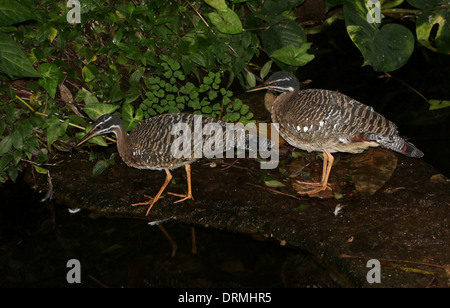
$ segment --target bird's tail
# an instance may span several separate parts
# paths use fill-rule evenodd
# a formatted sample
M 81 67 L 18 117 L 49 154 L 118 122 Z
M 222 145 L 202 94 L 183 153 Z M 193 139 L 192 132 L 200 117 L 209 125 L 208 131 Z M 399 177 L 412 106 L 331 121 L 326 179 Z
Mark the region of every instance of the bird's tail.
M 387 149 L 392 150 L 396 152 L 401 153 L 409 157 L 420 158 L 424 156 L 424 153 L 418 149 L 415 145 L 409 142 L 398 136 L 371 135 L 369 140 L 373 140 L 379 143 L 383 147 Z

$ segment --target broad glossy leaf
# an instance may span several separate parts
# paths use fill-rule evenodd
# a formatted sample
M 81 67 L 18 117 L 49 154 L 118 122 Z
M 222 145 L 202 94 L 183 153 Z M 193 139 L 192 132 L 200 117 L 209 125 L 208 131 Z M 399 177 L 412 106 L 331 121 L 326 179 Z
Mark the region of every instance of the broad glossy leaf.
M 112 113 L 118 109 L 120 105 L 115 105 L 99 103 L 90 103 L 92 104 L 87 104 L 83 109 L 88 116 L 93 120 L 95 121 L 96 120 L 101 116 L 105 114 Z
M 419 43 L 432 50 L 445 54 L 450 54 L 450 6 L 439 8 L 424 11 L 417 20 L 416 25 L 416 33 Z
M 267 62 L 266 62 L 262 68 L 260 72 L 260 75 L 261 79 L 265 79 L 265 77 L 269 74 L 273 61 L 271 60 Z
M 267 54 L 271 54 L 275 51 L 284 47 L 288 45 L 299 47 L 306 42 L 306 34 L 303 29 L 299 24 L 294 21 L 290 20 L 285 20 L 272 26 L 262 34 L 262 41 L 264 49 L 266 50 Z
M 434 8 L 439 6 L 446 5 L 448 4 L 448 0 L 407 0 L 407 2 L 411 5 L 415 7 L 423 10 L 426 9 Z
M 229 8 L 228 7 L 226 3 L 225 0 L 205 0 L 206 3 L 215 9 L 219 11 L 225 11 Z
M 1 155 L 10 151 L 12 147 L 12 138 L 9 134 L 8 136 L 5 136 L 0 142 L 0 155 Z
M 368 17 L 369 9 L 365 4 L 365 0 L 358 0 L 352 1 L 348 0 L 344 2 L 344 13 L 346 24 L 348 34 L 352 40 L 361 52 L 364 58 L 364 65 L 371 65 L 375 71 L 384 72 L 396 70 L 404 65 L 408 60 L 413 52 L 415 41 L 413 34 L 405 27 L 401 25 L 392 23 L 386 25 L 379 29 L 379 24 L 375 23 L 368 23 Z
M 237 34 L 241 33 L 243 29 L 241 21 L 236 13 L 230 9 L 225 10 L 227 11 L 218 11 L 207 14 L 208 17 L 215 27 L 221 32 L 227 34 Z
M 89 83 L 90 81 L 94 80 L 96 76 L 95 75 L 89 68 L 88 66 L 84 66 L 82 69 L 82 76 L 84 80 L 84 81 Z
M 140 80 L 142 76 L 145 71 L 145 68 L 141 67 L 134 72 L 133 73 L 130 77 L 129 81 L 131 85 L 138 85 L 139 81 Z
M 122 108 L 122 118 L 124 122 L 126 130 L 131 131 L 139 122 L 143 120 L 143 114 L 142 110 L 138 108 L 135 115 L 134 114 L 134 108 L 131 104 L 127 103 L 125 103 Z
M 428 101 L 430 105 L 429 110 L 434 110 L 443 108 L 450 107 L 450 100 L 430 100 Z
M 291 66 L 303 66 L 309 62 L 314 59 L 314 55 L 306 53 L 312 44 L 306 43 L 301 46 L 302 47 L 297 47 L 292 45 L 288 45 L 272 53 L 271 56 L 272 58 Z
M 69 122 L 68 120 L 61 122 L 58 118 L 54 117 L 50 118 L 50 123 L 47 129 L 47 144 L 49 149 L 53 142 L 54 142 L 60 137 L 64 135 L 66 132 Z
M 251 87 L 255 87 L 256 85 L 256 76 L 252 73 L 248 71 L 247 71 L 246 75 L 246 79 L 249 86 Z
M 13 159 L 13 155 L 8 153 L 3 155 L 2 156 L 0 159 L 0 171 L 3 171 L 6 167 Z
M 32 10 L 26 6 L 22 5 L 19 1 L 15 0 L 2 0 L 0 3 L 0 25 L 1 27 L 17 24 L 29 20 L 35 19 L 35 15 Z
M 0 71 L 7 75 L 7 76 L 11 78 L 16 77 L 40 77 L 40 75 L 34 68 L 28 58 L 17 43 L 11 38 L 6 34 L 0 32 Z
M 281 0 L 283 1 L 277 0 L 265 0 L 264 3 L 263 7 L 261 8 L 261 12 L 265 14 L 270 13 L 268 14 L 275 15 L 276 15 L 301 5 L 304 1 L 305 0 Z
M 55 98 L 56 91 L 57 89 L 60 71 L 56 65 L 52 63 L 45 63 L 41 65 L 40 65 L 38 69 L 38 71 L 41 75 L 42 76 L 39 80 L 38 82 L 40 86 L 44 88 L 50 96 L 51 98 Z

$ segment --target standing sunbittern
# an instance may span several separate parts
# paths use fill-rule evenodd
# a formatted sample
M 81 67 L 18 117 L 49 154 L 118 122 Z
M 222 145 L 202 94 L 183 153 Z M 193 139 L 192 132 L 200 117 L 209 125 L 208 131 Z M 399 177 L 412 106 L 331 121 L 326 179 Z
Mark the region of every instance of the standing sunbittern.
M 136 203 L 131 205 L 149 205 L 146 216 L 157 201 L 172 178 L 170 170 L 185 166 L 185 170 L 187 175 L 187 194 L 180 194 L 168 193 L 182 198 L 174 203 L 183 202 L 188 199 L 193 199 L 191 187 L 191 171 L 190 164 L 201 158 L 197 155 L 194 155 L 194 151 L 199 148 L 203 150 L 203 144 L 210 137 L 214 138 L 217 132 L 210 132 L 205 134 L 201 131 L 201 137 L 195 135 L 196 131 L 194 125 L 202 124 L 200 128 L 205 127 L 209 124 L 215 124 L 224 129 L 223 136 L 223 150 L 228 151 L 230 147 L 234 147 L 234 144 L 230 146 L 226 141 L 228 131 L 226 129 L 226 122 L 218 120 L 213 118 L 190 114 L 166 114 L 150 118 L 140 122 L 128 135 L 123 122 L 119 116 L 111 114 L 105 114 L 98 118 L 93 125 L 92 129 L 80 141 L 77 145 L 78 146 L 93 137 L 110 133 L 116 134 L 118 152 L 122 159 L 128 166 L 140 169 L 163 170 L 167 173 L 165 181 L 155 197 L 145 196 L 151 200 L 144 202 Z M 172 145 L 176 140 L 180 141 L 179 133 L 174 133 L 173 129 L 175 124 L 185 124 L 188 128 L 186 134 L 189 142 L 193 141 L 190 153 L 173 155 Z M 233 138 L 238 149 L 244 150 L 248 150 L 249 135 L 245 135 L 245 143 L 240 149 L 237 140 L 237 134 Z M 260 141 L 271 142 L 261 137 L 257 140 Z M 213 143 L 218 150 L 220 145 Z M 195 120 L 201 118 L 201 123 Z
M 282 92 L 274 101 L 271 108 L 272 121 L 279 124 L 279 133 L 290 145 L 309 152 L 316 151 L 323 153 L 323 167 L 321 183 L 298 182 L 312 187 L 299 193 L 311 195 L 327 189 L 329 176 L 334 159 L 331 153 L 337 152 L 360 153 L 370 147 L 380 146 L 403 154 L 410 157 L 420 158 L 424 154 L 411 143 L 406 141 L 399 136 L 396 125 L 373 110 L 373 108 L 365 105 L 339 92 L 321 89 L 310 89 L 300 90 L 299 80 L 292 74 L 287 72 L 276 72 L 264 84 L 248 90 L 248 92 L 266 89 Z

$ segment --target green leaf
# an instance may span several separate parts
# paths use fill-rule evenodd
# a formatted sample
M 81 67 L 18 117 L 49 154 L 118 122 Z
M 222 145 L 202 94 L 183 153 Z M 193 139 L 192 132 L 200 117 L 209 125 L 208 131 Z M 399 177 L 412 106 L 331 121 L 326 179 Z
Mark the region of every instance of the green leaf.
M 274 61 L 270 60 L 269 61 L 265 63 L 260 72 L 260 75 L 261 79 L 265 79 L 265 78 L 269 73 L 273 62 Z
M 68 120 L 61 122 L 58 118 L 54 117 L 50 118 L 50 123 L 47 129 L 47 142 L 48 148 L 60 137 L 64 135 L 66 132 L 69 122 Z
M 12 147 L 12 139 L 10 135 L 6 136 L 0 141 L 0 155 L 1 155 L 10 151 Z
M 430 105 L 429 110 L 434 110 L 443 108 L 450 107 L 450 100 L 430 100 L 428 101 Z
M 292 45 L 288 45 L 278 50 L 274 51 L 271 55 L 272 58 L 289 65 L 294 66 L 303 66 L 309 62 L 314 59 L 314 55 L 306 53 L 310 47 L 312 43 L 304 43 L 301 47 L 297 47 Z
M 423 10 L 428 9 L 435 8 L 444 5 L 448 4 L 448 0 L 407 0 L 408 3 L 412 6 Z
M 0 171 L 1 171 L 5 170 L 7 166 L 13 159 L 13 155 L 8 153 L 4 155 L 0 158 Z
M 246 75 L 246 79 L 249 86 L 250 87 L 255 87 L 256 85 L 256 76 L 252 73 L 249 71 L 247 71 Z
M 240 117 L 240 113 L 236 112 L 235 113 L 231 113 L 227 114 L 226 115 L 222 117 L 222 120 L 226 122 L 236 122 L 238 121 Z
M 29 7 L 22 5 L 19 1 L 15 0 L 2 0 L 0 3 L 0 26 L 2 27 L 16 24 L 21 23 L 25 21 L 35 19 L 35 15 Z
M 84 66 L 82 69 L 82 76 L 84 81 L 88 83 L 95 79 L 96 77 L 94 73 L 90 70 L 88 66 Z
M 130 80 L 130 85 L 135 86 L 139 84 L 139 80 L 140 80 L 145 71 L 145 68 L 143 67 L 139 67 L 132 75 L 131 73 Z
M 17 129 L 15 129 L 10 136 L 11 136 L 11 138 L 13 145 L 15 149 L 22 149 L 23 147 L 23 137 L 19 130 Z
M 310 206 L 310 204 L 302 204 L 297 207 L 293 209 L 295 210 L 293 211 L 303 211 L 309 208 Z
M 90 138 L 87 142 L 95 144 L 100 146 L 104 146 L 105 147 L 109 145 L 107 144 L 102 136 L 95 136 L 97 137 Z M 85 133 L 77 133 L 76 136 L 78 140 L 79 140 L 87 134 Z
M 47 175 L 48 173 L 48 169 L 43 168 L 36 165 L 34 165 L 34 168 L 38 173 Z
M 96 120 L 101 116 L 105 114 L 113 113 L 115 111 L 121 106 L 117 105 L 107 104 L 100 103 L 93 103 L 89 104 L 86 104 L 86 105 L 83 109 L 86 114 L 93 120 L 95 121 Z
M 10 179 L 14 182 L 16 181 L 18 175 L 18 171 L 17 167 L 13 166 L 10 166 L 8 169 L 8 175 Z
M 99 102 L 97 98 L 93 93 L 89 91 L 84 88 L 83 88 L 77 92 L 76 100 L 77 102 L 84 101 L 86 105 L 95 104 L 99 104 Z
M 7 76 L 11 78 L 16 77 L 39 77 L 41 76 L 34 68 L 28 58 L 17 43 L 7 35 L 0 32 L 0 71 L 7 75 Z
M 267 180 L 266 182 L 265 180 L 265 185 L 269 187 L 274 188 L 284 187 L 287 186 L 283 183 L 276 180 Z
M 301 5 L 305 0 L 281 0 L 283 1 L 277 0 L 265 0 L 263 6 L 261 10 L 262 13 L 268 13 L 272 15 L 276 15 Z
M 205 4 L 206 3 L 215 9 L 219 11 L 226 11 L 228 8 L 226 3 L 225 0 L 205 0 Z
M 207 15 L 213 25 L 221 32 L 227 34 L 238 34 L 243 31 L 243 27 L 241 22 L 237 14 L 230 9 L 225 10 L 227 11 L 220 11 L 212 12 Z
M 38 71 L 41 75 L 42 77 L 38 80 L 39 85 L 45 89 L 51 98 L 55 98 L 55 96 L 57 89 L 60 72 L 59 68 L 54 64 L 52 63 L 45 63 L 41 65 L 40 65 L 38 69 Z
M 143 120 L 143 112 L 140 108 L 136 110 L 136 115 L 134 115 L 134 108 L 131 104 L 125 103 L 122 108 L 122 118 L 124 122 L 126 130 L 131 131 L 139 122 Z
M 437 7 L 423 12 L 418 18 L 416 24 L 416 33 L 419 43 L 431 50 L 444 54 L 450 55 L 450 6 L 439 8 Z
M 267 54 L 271 54 L 275 51 L 280 49 L 286 46 L 291 45 L 298 47 L 302 46 L 306 41 L 306 34 L 302 27 L 296 22 L 292 20 L 283 20 L 283 21 L 272 26 L 262 34 L 262 42 Z
M 96 176 L 100 174 L 109 166 L 108 162 L 104 160 L 99 160 L 95 165 L 92 172 L 93 175 Z
M 365 4 L 365 0 L 347 1 L 344 2 L 344 14 L 347 31 L 351 39 L 361 52 L 364 58 L 364 65 L 371 65 L 375 71 L 382 72 L 393 71 L 403 66 L 408 60 L 413 52 L 415 41 L 414 37 L 410 30 L 403 26 L 398 24 L 388 24 L 379 29 L 378 23 L 369 23 L 367 19 L 369 9 Z

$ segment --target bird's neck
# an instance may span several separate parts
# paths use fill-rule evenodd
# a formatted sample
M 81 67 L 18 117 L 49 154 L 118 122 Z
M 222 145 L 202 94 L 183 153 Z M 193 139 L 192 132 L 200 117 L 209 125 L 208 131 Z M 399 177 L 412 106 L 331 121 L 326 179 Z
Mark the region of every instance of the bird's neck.
M 122 158 L 122 159 L 128 156 L 130 150 L 131 151 L 129 144 L 129 138 L 123 123 L 120 124 L 120 129 L 115 130 L 114 132 L 116 136 L 117 142 L 117 146 L 119 154 Z
M 295 92 L 284 92 L 277 96 L 273 103 L 271 107 L 272 121 L 278 123 L 280 110 L 281 111 L 285 110 L 282 106 L 287 102 L 291 101 L 292 94 L 293 96 L 297 92 L 293 91 Z

